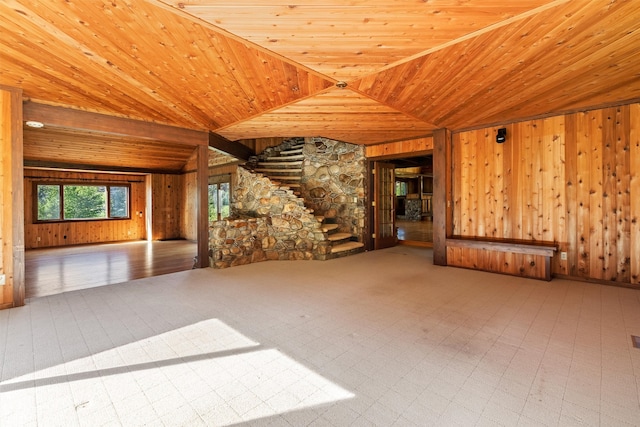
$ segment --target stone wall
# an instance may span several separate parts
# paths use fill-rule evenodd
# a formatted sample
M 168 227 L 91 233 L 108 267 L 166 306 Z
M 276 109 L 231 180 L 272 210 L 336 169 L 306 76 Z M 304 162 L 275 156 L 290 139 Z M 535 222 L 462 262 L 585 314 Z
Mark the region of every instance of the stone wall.
M 340 231 L 353 234 L 359 241 L 363 241 L 363 237 L 365 222 L 365 193 L 366 161 L 364 147 L 319 137 L 305 138 L 303 172 L 300 191 L 308 207 L 313 209 L 317 215 L 322 215 L 330 221 L 340 225 Z
M 298 198 L 290 189 L 275 184 L 268 178 L 239 167 L 234 184 L 230 220 L 213 222 L 210 231 L 210 265 L 216 269 L 268 260 L 325 259 L 332 247 L 315 215 L 325 216 L 327 222 L 338 223 L 340 232 L 349 233 L 362 242 L 364 237 L 366 165 L 364 147 L 323 138 L 292 138 L 284 141 L 282 145 L 265 150 L 261 157 L 267 157 L 278 151 L 303 143 L 303 167 Z
M 223 268 L 267 260 L 307 260 L 319 258 L 330 250 L 330 245 L 325 234 L 320 230 L 320 223 L 311 211 L 304 206 L 303 200 L 295 196 L 291 190 L 275 185 L 267 178 L 259 174 L 254 174 L 242 168 L 238 169 L 233 191 L 234 200 L 231 206 L 231 218 L 227 220 L 213 222 L 210 228 L 210 265 L 215 268 Z

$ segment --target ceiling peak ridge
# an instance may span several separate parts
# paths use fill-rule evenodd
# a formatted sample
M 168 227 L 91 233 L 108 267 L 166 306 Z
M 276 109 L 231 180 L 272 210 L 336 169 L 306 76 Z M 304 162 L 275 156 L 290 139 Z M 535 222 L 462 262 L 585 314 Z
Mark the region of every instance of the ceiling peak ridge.
M 571 1 L 572 0 L 554 0 L 543 5 L 490 25 L 439 45 L 426 50 L 395 61 L 380 68 L 374 72 L 351 80 L 357 82 L 376 75 L 384 71 L 400 66 L 412 61 L 449 47 L 466 41 L 503 27 L 513 23 L 541 13 L 550 9 L 558 7 Z
M 254 119 L 263 115 L 268 114 L 286 107 L 292 105 L 296 104 L 311 98 L 327 93 L 336 89 L 336 85 L 331 85 L 331 86 L 303 97 L 291 101 L 271 108 L 267 110 L 261 111 L 256 114 L 244 118 L 235 122 L 224 125 L 210 131 L 216 133 L 237 125 Z M 341 88 L 341 90 L 347 89 L 356 92 L 353 88 L 350 87 L 346 88 Z
M 334 84 L 339 80 L 327 75 L 278 53 L 220 27 L 204 19 L 192 14 L 185 10 L 169 4 L 162 0 L 144 0 L 155 6 L 171 12 L 182 18 L 200 25 L 218 34 L 243 44 L 246 46 L 269 55 L 283 62 L 291 65 L 297 68 Z

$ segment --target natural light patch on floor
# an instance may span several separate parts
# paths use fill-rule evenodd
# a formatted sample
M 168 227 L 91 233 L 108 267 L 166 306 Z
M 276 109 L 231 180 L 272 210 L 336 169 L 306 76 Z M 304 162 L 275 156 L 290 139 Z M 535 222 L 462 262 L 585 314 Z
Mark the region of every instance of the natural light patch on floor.
M 138 425 L 161 421 L 166 424 L 189 424 L 192 420 L 213 425 L 225 425 L 268 417 L 351 398 L 353 394 L 307 368 L 276 349 L 267 349 L 217 319 L 210 319 L 84 357 L 48 367 L 0 383 L 2 418 L 23 424 L 39 420 L 69 425 L 94 421 L 99 424 L 119 419 Z

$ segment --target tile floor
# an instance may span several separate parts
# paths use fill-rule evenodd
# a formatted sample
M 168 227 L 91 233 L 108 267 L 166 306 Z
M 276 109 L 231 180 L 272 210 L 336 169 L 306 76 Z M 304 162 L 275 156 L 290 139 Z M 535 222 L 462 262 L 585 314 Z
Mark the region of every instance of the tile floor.
M 431 250 L 402 246 L 329 261 L 274 261 L 222 270 L 194 270 L 28 300 L 26 307 L 0 311 L 0 426 L 144 425 L 407 426 L 439 425 L 444 426 L 627 426 L 640 425 L 640 349 L 633 348 L 631 335 L 640 335 L 640 291 L 562 280 L 545 282 L 431 265 Z

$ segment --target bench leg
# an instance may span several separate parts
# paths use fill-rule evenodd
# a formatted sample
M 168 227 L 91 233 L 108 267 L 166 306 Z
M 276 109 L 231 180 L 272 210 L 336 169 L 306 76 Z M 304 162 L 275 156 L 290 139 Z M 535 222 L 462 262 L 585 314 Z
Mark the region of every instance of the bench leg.
M 551 257 L 545 257 L 545 280 L 547 281 L 551 281 Z

